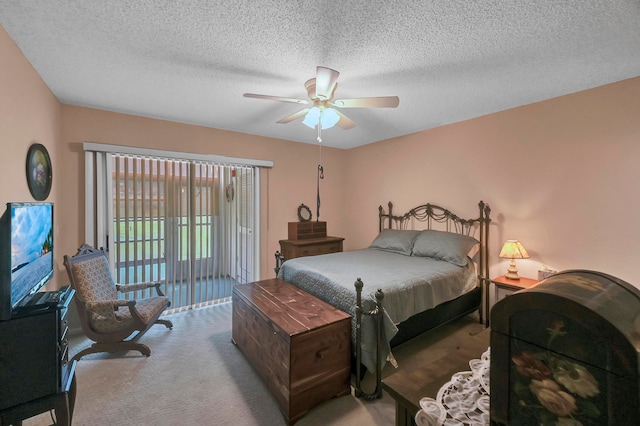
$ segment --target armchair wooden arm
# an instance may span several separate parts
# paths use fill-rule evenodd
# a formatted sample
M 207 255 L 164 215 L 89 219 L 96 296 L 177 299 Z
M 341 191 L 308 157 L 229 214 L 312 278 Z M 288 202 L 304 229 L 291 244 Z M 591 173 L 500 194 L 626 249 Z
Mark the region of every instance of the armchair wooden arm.
M 85 302 L 85 309 L 90 312 L 105 317 L 115 319 L 115 313 L 119 306 L 127 306 L 127 301 L 123 300 L 108 300 L 106 301 L 95 301 Z
M 117 291 L 124 293 L 136 291 L 143 290 L 154 287 L 158 296 L 165 296 L 160 287 L 162 283 L 156 282 L 145 282 L 143 283 L 135 283 L 123 285 L 121 284 L 116 284 Z

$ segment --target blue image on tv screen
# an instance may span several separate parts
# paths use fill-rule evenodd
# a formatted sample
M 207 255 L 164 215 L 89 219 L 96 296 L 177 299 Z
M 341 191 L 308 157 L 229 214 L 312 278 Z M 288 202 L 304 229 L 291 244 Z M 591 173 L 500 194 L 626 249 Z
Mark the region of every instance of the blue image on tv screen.
M 41 205 L 33 205 L 13 206 L 11 213 L 11 304 L 13 305 L 29 293 L 38 289 L 44 285 L 52 275 L 53 271 L 53 219 L 52 210 L 53 206 L 49 204 Z

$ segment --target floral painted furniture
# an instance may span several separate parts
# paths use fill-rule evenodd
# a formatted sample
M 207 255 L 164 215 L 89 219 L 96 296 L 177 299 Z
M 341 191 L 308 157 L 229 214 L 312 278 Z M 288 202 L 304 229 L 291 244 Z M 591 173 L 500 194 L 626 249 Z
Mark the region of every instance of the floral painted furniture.
M 527 425 L 558 425 L 573 426 L 630 424 L 628 420 L 640 418 L 639 389 L 640 325 L 640 290 L 624 281 L 600 272 L 575 270 L 558 273 L 532 288 L 520 291 L 496 303 L 491 312 L 491 390 L 490 415 L 492 424 Z

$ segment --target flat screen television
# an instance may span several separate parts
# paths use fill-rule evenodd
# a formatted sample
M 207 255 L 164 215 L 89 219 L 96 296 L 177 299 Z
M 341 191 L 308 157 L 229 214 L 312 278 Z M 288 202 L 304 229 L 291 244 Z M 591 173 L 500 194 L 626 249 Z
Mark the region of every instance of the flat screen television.
M 23 203 L 8 203 L 6 210 L 0 219 L 0 320 L 10 319 L 13 311 L 25 297 L 38 291 L 52 278 L 54 270 L 53 243 L 53 204 L 45 202 L 27 202 Z

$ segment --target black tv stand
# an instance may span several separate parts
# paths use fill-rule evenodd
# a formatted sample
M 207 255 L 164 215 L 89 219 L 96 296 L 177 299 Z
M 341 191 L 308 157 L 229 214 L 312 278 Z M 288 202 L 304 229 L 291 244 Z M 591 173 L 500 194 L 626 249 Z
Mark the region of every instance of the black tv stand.
M 13 311 L 11 319 L 0 322 L 0 384 L 0 425 L 19 424 L 25 419 L 49 410 L 55 410 L 58 425 L 71 425 L 76 390 L 75 379 L 75 361 L 69 361 L 68 346 L 68 323 L 66 317 L 69 305 L 75 292 L 72 288 L 67 287 L 58 291 L 59 299 L 57 303 L 40 304 L 36 303 L 19 307 Z M 31 305 L 38 307 L 30 309 Z

